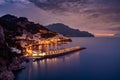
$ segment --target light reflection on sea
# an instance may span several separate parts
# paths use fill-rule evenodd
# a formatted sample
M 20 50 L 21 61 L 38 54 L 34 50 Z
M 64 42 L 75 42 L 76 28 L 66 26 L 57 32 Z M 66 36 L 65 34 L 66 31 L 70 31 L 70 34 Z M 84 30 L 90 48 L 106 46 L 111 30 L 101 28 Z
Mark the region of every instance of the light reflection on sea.
M 72 38 L 73 42 L 69 44 L 61 46 L 66 47 L 74 46 L 78 45 L 86 47 L 87 49 L 81 51 L 75 52 L 71 54 L 55 58 L 42 60 L 41 61 L 31 62 L 26 64 L 27 68 L 17 74 L 16 73 L 17 80 L 120 80 L 120 38 Z M 29 75 L 31 76 L 28 76 Z

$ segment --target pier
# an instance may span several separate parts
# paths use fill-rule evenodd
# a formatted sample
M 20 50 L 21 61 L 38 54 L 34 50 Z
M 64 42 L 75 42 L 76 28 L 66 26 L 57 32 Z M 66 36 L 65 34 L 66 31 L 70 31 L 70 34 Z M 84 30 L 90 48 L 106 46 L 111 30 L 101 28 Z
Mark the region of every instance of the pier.
M 51 51 L 41 53 L 40 51 L 40 53 L 38 52 L 33 53 L 32 56 L 32 60 L 33 58 L 35 62 L 35 60 L 40 60 L 48 58 L 52 58 L 56 57 L 61 56 L 72 53 L 73 52 L 81 50 L 86 49 L 86 48 L 78 46 L 75 46 L 73 47 L 62 49 Z

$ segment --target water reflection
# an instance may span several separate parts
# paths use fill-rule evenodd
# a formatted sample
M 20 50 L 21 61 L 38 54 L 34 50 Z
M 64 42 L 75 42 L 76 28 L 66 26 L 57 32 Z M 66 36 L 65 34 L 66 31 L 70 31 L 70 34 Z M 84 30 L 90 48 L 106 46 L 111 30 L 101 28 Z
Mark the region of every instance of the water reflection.
M 34 62 L 30 63 L 32 68 L 32 71 L 30 75 L 31 75 L 32 78 L 33 74 L 35 75 L 33 76 L 40 74 L 45 74 L 45 75 L 49 73 L 49 75 L 52 70 L 56 70 L 61 66 L 62 68 L 64 64 L 65 67 L 65 64 L 68 68 L 72 62 L 76 60 L 78 60 L 78 59 L 80 56 L 80 52 L 78 51 L 79 52 L 75 52 L 68 55 L 55 58 L 50 59 L 46 59 Z
M 57 58 L 46 59 L 34 62 L 32 64 L 36 71 L 37 68 L 39 68 L 38 65 L 40 65 L 40 67 L 46 67 L 44 66 L 47 65 L 49 67 L 55 66 L 57 64 L 61 63 L 70 62 L 74 59 L 79 58 L 80 54 L 79 50 L 78 52 L 75 52 L 70 54 L 66 56 L 57 57 Z
M 75 46 L 79 44 L 80 45 L 85 47 L 88 48 L 82 51 L 78 52 L 77 52 L 67 55 L 55 58 L 43 60 L 35 62 L 31 62 L 31 67 L 29 67 L 30 65 L 30 63 L 26 64 L 27 68 L 25 70 L 21 71 L 16 77 L 17 77 L 17 80 L 28 80 L 28 74 L 30 69 L 27 69 L 30 68 L 31 68 L 30 80 L 120 80 L 120 63 L 119 65 L 120 57 L 120 51 L 119 46 L 120 48 L 120 42 L 119 44 L 120 39 L 118 38 L 73 38 L 72 40 L 73 42 L 67 45 L 67 47 Z M 62 45 L 64 48 L 64 46 L 66 47 L 66 45 Z

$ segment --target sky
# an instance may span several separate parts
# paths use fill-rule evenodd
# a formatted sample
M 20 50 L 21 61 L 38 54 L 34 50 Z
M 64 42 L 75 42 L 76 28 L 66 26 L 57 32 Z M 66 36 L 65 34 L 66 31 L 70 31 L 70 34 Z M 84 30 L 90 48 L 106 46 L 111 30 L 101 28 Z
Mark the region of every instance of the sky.
M 31 21 L 42 24 L 42 25 L 46 26 L 50 24 L 57 23 L 62 23 L 69 26 L 69 27 L 83 31 L 89 31 L 89 32 L 94 34 L 97 36 L 113 36 L 113 34 L 120 33 L 120 0 L 0 0 L 0 16 L 2 16 L 6 14 L 11 14 L 13 15 L 26 17 Z

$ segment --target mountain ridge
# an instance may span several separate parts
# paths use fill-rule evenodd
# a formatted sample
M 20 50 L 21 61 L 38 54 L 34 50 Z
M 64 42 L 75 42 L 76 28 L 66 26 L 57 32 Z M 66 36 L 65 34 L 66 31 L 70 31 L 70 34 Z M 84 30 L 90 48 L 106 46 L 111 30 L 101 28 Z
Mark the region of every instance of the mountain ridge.
M 81 31 L 78 29 L 74 29 L 64 24 L 60 23 L 54 23 L 56 24 L 51 24 L 45 27 L 48 28 L 50 30 L 57 32 L 65 36 L 72 37 L 94 37 L 94 35 L 86 31 Z

